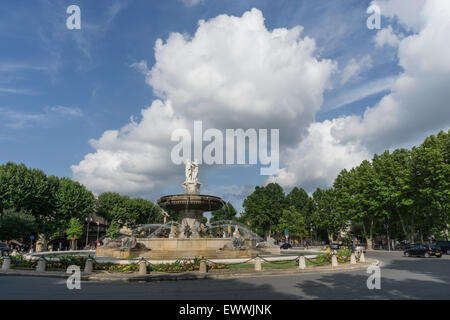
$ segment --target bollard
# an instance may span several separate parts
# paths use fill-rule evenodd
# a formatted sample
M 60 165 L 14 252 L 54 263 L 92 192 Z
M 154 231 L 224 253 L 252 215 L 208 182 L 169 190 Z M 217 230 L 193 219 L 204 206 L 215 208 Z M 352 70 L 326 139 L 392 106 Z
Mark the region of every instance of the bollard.
M 87 273 L 92 273 L 93 271 L 93 260 L 89 258 L 89 259 L 86 260 L 84 272 Z
M 304 256 L 300 256 L 299 259 L 299 269 L 306 269 L 306 260 Z
M 36 271 L 39 272 L 45 272 L 46 266 L 46 262 L 44 258 L 42 257 L 40 257 L 37 263 Z
M 146 275 L 147 273 L 147 264 L 145 260 L 143 259 L 142 258 L 139 262 L 139 275 Z
M 262 271 L 261 259 L 260 257 L 256 257 L 255 259 L 254 266 L 254 270 L 257 271 Z
M 338 265 L 337 258 L 334 254 L 332 257 L 332 267 L 337 267 Z
M 360 258 L 360 262 L 365 262 L 365 258 L 364 253 L 365 252 L 361 251 Z
M 355 253 L 352 253 L 351 256 L 350 263 L 352 264 L 356 264 L 356 260 Z
M 206 260 L 202 260 L 200 261 L 200 265 L 199 272 L 202 273 L 207 273 L 208 271 L 207 272 L 207 267 Z
M 2 267 L 2 270 L 9 270 L 10 268 L 11 262 L 11 258 L 8 256 L 7 255 L 4 259 Z

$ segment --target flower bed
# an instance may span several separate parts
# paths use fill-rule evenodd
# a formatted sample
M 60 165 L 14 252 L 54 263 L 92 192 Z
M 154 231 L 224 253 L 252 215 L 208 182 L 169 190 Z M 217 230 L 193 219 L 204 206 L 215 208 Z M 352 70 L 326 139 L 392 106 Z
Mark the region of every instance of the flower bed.
M 197 271 L 200 267 L 200 258 L 194 258 L 196 259 L 178 260 L 172 263 L 168 263 L 155 265 L 149 264 L 146 269 L 150 272 L 180 272 Z M 70 266 L 75 265 L 83 269 L 88 258 L 77 256 L 59 256 L 57 261 L 53 261 L 51 260 L 46 262 L 46 269 L 53 270 L 65 270 Z M 137 272 L 139 269 L 139 263 L 121 264 L 94 262 L 93 269 L 98 271 L 119 272 Z M 37 265 L 37 260 L 28 260 L 21 256 L 11 256 L 11 269 L 35 269 Z M 210 270 L 219 269 L 225 269 L 226 265 L 213 264 L 209 264 L 208 267 Z M 0 267 L 4 261 L 0 259 Z
M 345 263 L 350 261 L 352 252 L 348 249 L 341 249 L 335 253 L 337 260 L 338 263 Z M 331 264 L 333 254 L 330 249 L 328 249 L 322 254 L 318 254 L 315 260 L 318 262 L 323 263 L 327 263 Z

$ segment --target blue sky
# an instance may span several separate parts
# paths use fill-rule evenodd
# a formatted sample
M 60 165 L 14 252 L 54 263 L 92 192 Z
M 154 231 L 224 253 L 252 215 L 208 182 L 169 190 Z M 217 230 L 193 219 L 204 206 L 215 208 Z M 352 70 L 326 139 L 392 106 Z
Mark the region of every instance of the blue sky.
M 172 32 L 194 36 L 200 20 L 210 20 L 222 14 L 239 17 L 254 7 L 262 12 L 267 30 L 282 28 L 291 29 L 299 24 L 304 28 L 300 38 L 308 37 L 315 40 L 316 46 L 314 57 L 320 60 L 328 59 L 336 63 L 336 68 L 329 77 L 327 87 L 323 92 L 324 100 L 315 115 L 315 122 L 319 123 L 350 115 L 362 116 L 367 107 L 377 105 L 384 96 L 389 94 L 396 79 L 406 69 L 399 65 L 398 50 L 395 46 L 377 46 L 374 39 L 378 31 L 366 28 L 367 12 L 372 1 L 350 0 L 333 1 L 319 0 L 282 0 L 278 1 L 206 0 L 189 5 L 181 0 L 150 1 L 138 0 L 114 1 L 43 1 L 7 0 L 2 2 L 0 20 L 0 162 L 15 161 L 44 170 L 48 174 L 73 177 L 71 166 L 79 164 L 87 154 L 96 152 L 96 148 L 89 144 L 90 139 L 99 139 L 105 131 L 119 129 L 129 123 L 132 115 L 139 121 L 142 110 L 149 107 L 155 99 L 161 99 L 154 92 L 143 74 L 133 64 L 145 61 L 150 70 L 155 63 L 155 43 L 157 39 L 167 40 Z M 258 167 L 236 166 L 232 168 L 219 167 L 209 170 L 200 169 L 205 190 L 231 199 L 239 207 L 243 196 L 251 191 L 254 185 L 264 183 L 268 177 L 260 176 Z M 66 7 L 76 3 L 81 9 L 82 30 L 67 30 L 66 25 Z M 166 192 L 181 192 L 180 181 L 168 180 L 166 185 L 149 188 L 141 195 L 153 200 Z M 382 18 L 382 28 L 391 25 L 396 33 L 405 37 L 414 33 L 400 21 L 401 14 L 394 13 Z M 419 141 L 435 129 L 446 129 L 446 125 L 430 123 L 422 128 L 415 140 L 399 139 L 397 145 L 407 145 Z M 316 186 L 324 187 L 329 179 L 309 180 L 297 178 L 296 182 L 310 191 Z M 385 142 L 375 151 L 396 146 Z M 117 187 L 118 192 L 135 194 Z M 291 186 L 281 183 L 288 191 Z M 178 166 L 181 177 L 184 171 Z M 345 68 L 353 63 L 355 68 Z

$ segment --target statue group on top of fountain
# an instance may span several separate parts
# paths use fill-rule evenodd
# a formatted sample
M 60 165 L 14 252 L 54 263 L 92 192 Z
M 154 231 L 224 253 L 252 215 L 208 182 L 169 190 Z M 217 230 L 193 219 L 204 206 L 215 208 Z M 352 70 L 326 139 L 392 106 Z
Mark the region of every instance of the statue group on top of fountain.
M 191 183 L 198 183 L 198 165 L 196 161 L 192 161 L 192 163 L 189 159 L 186 164 L 185 175 L 186 173 L 186 182 Z
M 198 171 L 199 171 L 197 162 L 188 160 L 186 163 L 185 173 L 186 177 L 186 181 L 183 183 L 184 191 L 185 189 L 185 194 L 199 194 L 200 185 L 201 185 L 198 181 Z

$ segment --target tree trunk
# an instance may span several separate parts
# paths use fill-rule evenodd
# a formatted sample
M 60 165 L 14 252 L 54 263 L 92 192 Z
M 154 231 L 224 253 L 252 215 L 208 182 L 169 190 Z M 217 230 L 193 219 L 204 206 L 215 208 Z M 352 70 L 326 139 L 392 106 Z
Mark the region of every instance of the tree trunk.
M 328 233 L 328 237 L 330 242 L 330 244 L 334 242 L 333 235 L 333 233 Z
M 396 210 L 398 215 L 400 219 L 401 224 L 403 232 L 404 232 L 405 240 L 408 236 L 408 232 L 407 232 L 403 218 L 398 208 Z
M 374 221 L 372 220 L 370 224 L 369 232 L 369 236 L 367 240 L 367 250 L 372 250 L 373 248 L 373 227 Z
M 444 230 L 446 241 L 449 241 L 449 224 L 447 223 L 444 228 Z
M 363 226 L 363 231 L 364 235 L 367 235 L 366 228 L 363 220 L 361 220 L 362 228 Z
M 411 217 L 411 230 L 410 239 L 410 243 L 413 244 L 415 239 L 415 232 L 414 217 L 414 213 Z

